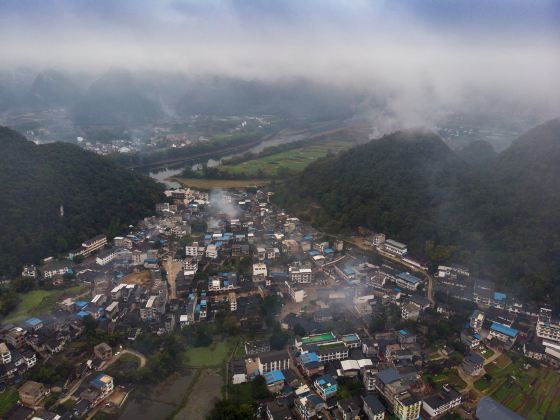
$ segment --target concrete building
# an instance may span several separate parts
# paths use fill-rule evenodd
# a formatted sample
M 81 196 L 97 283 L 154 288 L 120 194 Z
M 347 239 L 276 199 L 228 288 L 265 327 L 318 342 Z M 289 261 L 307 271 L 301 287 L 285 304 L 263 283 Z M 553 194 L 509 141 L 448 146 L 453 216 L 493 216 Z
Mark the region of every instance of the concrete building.
M 392 254 L 400 256 L 403 256 L 407 254 L 407 245 L 397 241 L 390 239 L 386 239 L 383 245 L 384 246 L 384 250 Z
M 27 381 L 18 390 L 19 394 L 19 398 L 22 404 L 29 407 L 35 407 L 39 405 L 48 392 L 45 386 L 41 383 L 33 381 Z
M 425 413 L 428 414 L 429 418 L 434 418 L 442 416 L 460 405 L 462 400 L 461 394 L 448 385 L 444 385 L 443 389 L 439 392 L 424 399 L 422 403 L 422 407 Z

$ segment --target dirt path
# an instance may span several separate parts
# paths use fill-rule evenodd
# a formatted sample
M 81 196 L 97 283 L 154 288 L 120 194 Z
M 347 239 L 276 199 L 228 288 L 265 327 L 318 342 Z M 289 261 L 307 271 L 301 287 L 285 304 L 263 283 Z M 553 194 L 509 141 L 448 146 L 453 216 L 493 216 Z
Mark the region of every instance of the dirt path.
M 169 287 L 169 298 L 174 300 L 177 296 L 176 291 L 176 277 L 179 272 L 183 269 L 183 264 L 180 262 L 174 261 L 170 254 L 164 261 L 164 267 L 167 274 L 167 280 Z

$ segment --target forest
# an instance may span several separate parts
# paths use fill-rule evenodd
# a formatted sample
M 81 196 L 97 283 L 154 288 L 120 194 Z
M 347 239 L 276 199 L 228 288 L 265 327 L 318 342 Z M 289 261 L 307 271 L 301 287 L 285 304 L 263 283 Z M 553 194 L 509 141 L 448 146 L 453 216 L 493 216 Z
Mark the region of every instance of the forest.
M 19 272 L 24 263 L 38 262 L 41 258 L 66 252 L 79 246 L 83 241 L 100 233 L 113 236 L 131 224 L 155 211 L 155 203 L 162 199 L 162 187 L 154 181 L 116 165 L 106 158 L 84 151 L 78 147 L 67 143 L 51 143 L 43 145 L 36 145 L 11 129 L 0 126 L 0 275 L 13 275 Z
M 534 128 L 516 140 L 508 149 L 487 159 L 474 159 L 473 153 L 455 153 L 435 133 L 418 130 L 398 132 L 334 156 L 323 158 L 310 165 L 303 173 L 276 187 L 276 202 L 319 226 L 335 231 L 349 230 L 362 226 L 407 243 L 412 256 L 427 258 L 433 267 L 441 262 L 467 264 L 475 275 L 491 278 L 503 287 L 529 299 L 546 300 L 560 307 L 560 284 L 556 281 L 560 273 L 560 121 L 556 119 Z M 475 149 L 487 149 L 478 144 Z

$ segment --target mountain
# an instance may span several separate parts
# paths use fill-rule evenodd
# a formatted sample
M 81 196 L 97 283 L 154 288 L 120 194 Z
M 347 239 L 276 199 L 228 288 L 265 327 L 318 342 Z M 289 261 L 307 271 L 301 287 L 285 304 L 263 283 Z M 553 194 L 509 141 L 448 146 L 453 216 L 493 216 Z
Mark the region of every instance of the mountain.
M 489 164 L 495 160 L 498 154 L 494 149 L 491 144 L 486 141 L 482 140 L 478 140 L 470 143 L 456 152 L 466 162 L 472 165 L 485 166 Z
M 55 70 L 47 70 L 40 73 L 36 76 L 30 89 L 27 95 L 27 101 L 32 104 L 38 106 L 50 106 L 54 105 L 63 106 L 68 106 L 78 101 L 81 96 L 81 92 L 78 86 L 70 79 L 61 73 Z
M 85 93 L 83 97 L 73 108 L 73 118 L 75 123 L 82 126 L 93 125 L 106 125 L 115 124 L 120 125 L 139 124 L 152 121 L 162 116 L 163 112 L 158 102 L 145 95 L 130 73 L 125 71 L 110 71 L 92 83 Z
M 549 300 L 560 307 L 560 284 L 555 283 L 560 273 L 560 124 L 560 120 L 553 120 L 531 130 L 512 143 L 510 147 L 487 162 L 485 167 L 461 157 L 446 146 L 437 135 L 423 131 L 406 131 L 389 135 L 338 155 L 320 160 L 311 165 L 296 179 L 278 190 L 276 201 L 318 224 L 337 230 L 365 226 L 407 243 L 413 255 L 427 257 L 432 263 L 453 262 L 468 264 L 476 275 L 492 277 L 500 284 L 529 298 Z M 487 147 L 475 144 L 474 149 L 489 151 Z
M 137 221 L 154 210 L 155 204 L 161 197 L 161 187 L 153 181 L 117 166 L 107 159 L 82 150 L 76 146 L 65 143 L 55 143 L 36 145 L 11 129 L 0 127 L 0 274 L 16 274 L 24 263 L 37 262 L 40 258 L 68 251 L 80 245 L 84 240 L 103 232 L 113 236 L 130 224 Z M 60 206 L 64 208 L 64 215 L 60 216 Z

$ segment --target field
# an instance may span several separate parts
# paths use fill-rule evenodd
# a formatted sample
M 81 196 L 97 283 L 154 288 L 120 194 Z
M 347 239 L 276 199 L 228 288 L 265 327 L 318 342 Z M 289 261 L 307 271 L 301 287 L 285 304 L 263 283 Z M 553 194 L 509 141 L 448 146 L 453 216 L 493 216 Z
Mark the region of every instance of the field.
M 550 369 L 526 365 L 523 357 L 513 361 L 506 355 L 499 358 L 493 363 L 485 367 L 491 379 L 482 378 L 475 383 L 475 387 L 486 395 L 490 395 L 494 399 L 520 414 L 528 419 L 553 418 L 560 418 L 560 374 Z
M 326 156 L 330 152 L 336 153 L 353 145 L 350 141 L 333 140 L 319 143 L 314 143 L 301 147 L 254 159 L 234 165 L 222 165 L 220 169 L 233 174 L 243 174 L 247 176 L 264 177 L 273 177 L 281 170 L 292 172 L 301 172 L 311 163 L 319 158 Z
M 7 388 L 4 392 L 0 393 L 0 418 L 3 418 L 7 411 L 9 411 L 14 404 L 18 402 L 19 396 L 17 389 L 13 388 Z
M 86 291 L 88 286 L 81 285 L 66 289 L 44 290 L 34 290 L 20 295 L 21 301 L 15 310 L 4 319 L 4 322 L 13 322 L 20 321 L 28 317 L 50 312 L 55 305 L 59 301 L 64 297 L 74 296 Z
M 254 186 L 263 186 L 269 184 L 270 181 L 259 179 L 230 180 L 224 179 L 207 179 L 185 178 L 179 178 L 175 177 L 170 179 L 179 183 L 184 186 L 204 190 L 209 190 L 218 188 L 223 189 L 229 189 L 244 188 Z
M 442 388 L 446 384 L 452 385 L 454 387 L 459 390 L 466 388 L 467 384 L 461 379 L 455 370 L 450 369 L 446 369 L 442 374 L 436 375 L 431 376 L 431 380 L 436 384 L 438 388 Z
M 219 367 L 226 361 L 234 349 L 235 345 L 235 341 L 217 341 L 219 342 L 214 342 L 208 347 L 188 347 L 185 352 L 186 366 L 190 368 L 198 368 Z

